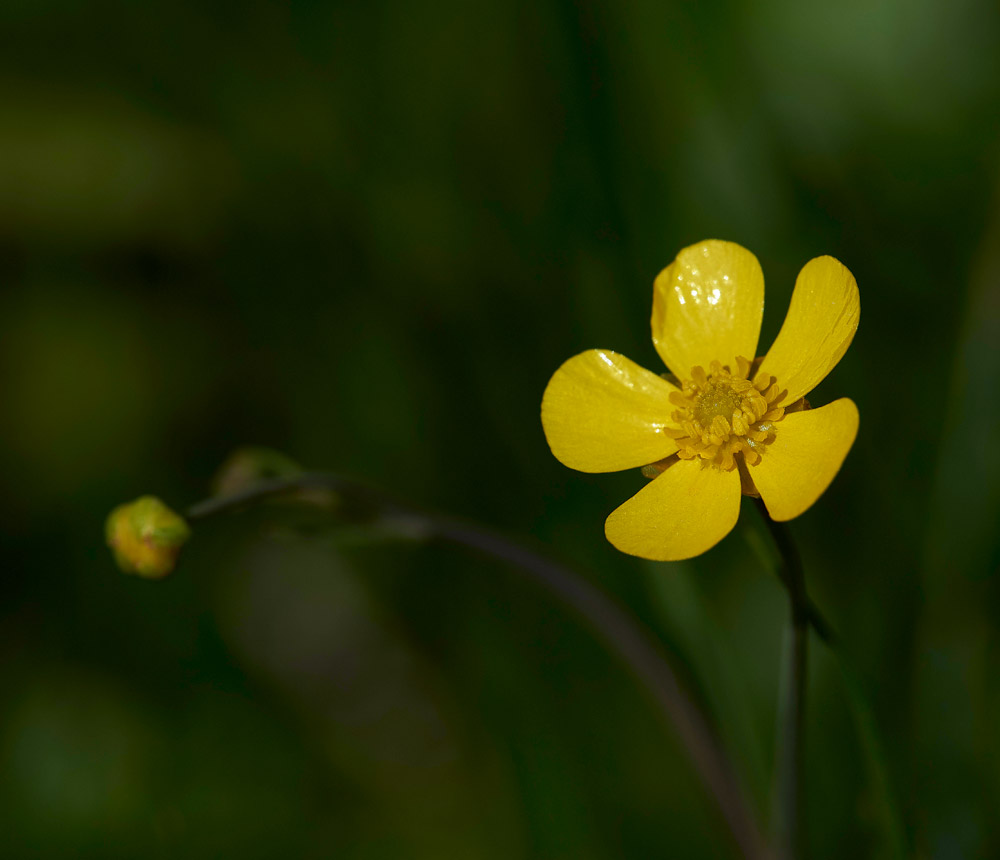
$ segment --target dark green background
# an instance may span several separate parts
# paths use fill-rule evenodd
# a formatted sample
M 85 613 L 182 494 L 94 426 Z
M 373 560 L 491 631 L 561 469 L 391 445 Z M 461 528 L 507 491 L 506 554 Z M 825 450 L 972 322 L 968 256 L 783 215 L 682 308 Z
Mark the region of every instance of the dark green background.
M 541 546 L 614 594 L 651 627 L 722 735 L 764 820 L 770 815 L 775 706 L 785 604 L 753 506 L 721 546 L 688 564 L 652 564 L 619 555 L 603 540 L 603 517 L 644 483 L 638 472 L 591 477 L 565 470 L 548 453 L 537 416 L 543 386 L 561 361 L 591 346 L 613 348 L 659 371 L 648 328 L 652 280 L 682 246 L 711 236 L 740 242 L 759 255 L 768 285 L 762 348 L 777 333 L 798 268 L 813 255 L 834 254 L 856 274 L 864 308 L 857 340 L 812 403 L 852 396 L 862 412 L 859 438 L 831 490 L 794 524 L 814 596 L 843 635 L 885 752 L 873 756 L 834 659 L 816 643 L 809 689 L 807 810 L 812 856 L 985 857 L 1000 854 L 1000 673 L 998 667 L 1000 472 L 1000 14 L 989 0 L 805 3 L 794 0 L 707 2 L 253 3 L 6 1 L 0 9 L 0 837 L 3 857 L 692 858 L 737 854 L 674 736 L 626 672 L 578 620 L 518 573 L 459 549 L 345 545 L 332 533 L 301 539 L 266 513 L 199 526 L 174 578 L 155 584 L 118 574 L 102 542 L 102 520 L 113 505 L 151 491 L 179 508 L 204 496 L 216 465 L 239 443 L 270 444 L 309 466 L 350 473 L 419 503 L 469 516 Z

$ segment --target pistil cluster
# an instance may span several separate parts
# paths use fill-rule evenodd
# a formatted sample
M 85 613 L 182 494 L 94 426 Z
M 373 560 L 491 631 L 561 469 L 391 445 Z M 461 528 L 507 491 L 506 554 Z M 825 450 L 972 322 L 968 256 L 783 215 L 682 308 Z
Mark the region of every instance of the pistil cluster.
M 713 361 L 708 372 L 700 366 L 693 367 L 690 379 L 683 382 L 680 390 L 670 394 L 670 401 L 679 408 L 671 414 L 676 427 L 665 431 L 675 439 L 680 459 L 700 458 L 718 468 L 728 471 L 736 468 L 738 455 L 742 455 L 748 465 L 755 465 L 760 461 L 763 449 L 774 439 L 776 422 L 784 416 L 785 408 L 780 403 L 786 394 L 774 378 L 766 374 L 749 379 L 752 363 L 744 357 L 738 357 L 735 372 L 718 361 Z

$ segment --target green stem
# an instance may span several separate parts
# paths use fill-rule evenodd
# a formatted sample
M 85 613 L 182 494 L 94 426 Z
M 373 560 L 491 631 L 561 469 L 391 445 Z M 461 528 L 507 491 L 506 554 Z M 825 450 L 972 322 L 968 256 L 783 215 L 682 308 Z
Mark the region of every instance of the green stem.
M 789 586 L 789 574 L 798 571 L 799 581 L 796 591 L 798 611 L 805 616 L 808 625 L 832 654 L 840 671 L 845 690 L 859 733 L 867 751 L 875 791 L 884 815 L 888 856 L 902 860 L 913 853 L 910 849 L 899 803 L 890 778 L 890 770 L 883 740 L 860 675 L 852 664 L 840 638 L 818 608 L 808 596 L 802 576 L 802 564 L 796 548 L 783 524 L 773 522 L 763 505 L 757 500 L 761 513 L 779 550 L 782 566 L 778 572 L 783 583 Z M 802 646 L 801 665 L 805 664 L 805 635 L 801 635 Z M 793 664 L 792 656 L 793 642 L 788 654 L 789 664 Z M 800 723 L 797 738 L 800 744 L 802 740 Z M 800 682 L 805 685 L 804 674 Z M 801 793 L 796 800 L 801 803 Z
M 778 573 L 788 593 L 790 606 L 790 627 L 786 660 L 786 679 L 783 689 L 784 694 L 780 710 L 780 731 L 777 770 L 778 788 L 778 820 L 779 844 L 785 857 L 802 859 L 805 855 L 805 831 L 802 806 L 805 740 L 804 723 L 807 675 L 808 629 L 811 623 L 817 626 L 825 640 L 830 636 L 830 628 L 807 596 L 802 559 L 785 525 L 771 519 L 761 499 L 756 499 L 757 504 L 779 553 L 781 561 Z
M 236 510 L 257 502 L 310 490 L 324 490 L 332 494 L 338 512 L 347 519 L 385 528 L 407 539 L 441 539 L 507 562 L 537 581 L 583 618 L 633 672 L 674 727 L 700 779 L 715 800 L 744 857 L 764 860 L 769 856 L 755 816 L 747 802 L 738 775 L 702 712 L 686 693 L 651 633 L 603 592 L 572 571 L 499 534 L 479 526 L 429 512 L 391 498 L 354 480 L 327 473 L 305 473 L 289 478 L 262 482 L 241 493 L 209 499 L 189 508 L 186 517 L 194 522 Z

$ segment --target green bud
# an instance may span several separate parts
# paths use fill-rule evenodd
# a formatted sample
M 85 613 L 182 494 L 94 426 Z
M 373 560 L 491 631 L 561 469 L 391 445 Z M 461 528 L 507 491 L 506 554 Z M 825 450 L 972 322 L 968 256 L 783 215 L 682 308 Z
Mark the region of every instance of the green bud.
M 233 495 L 251 488 L 262 481 L 291 477 L 301 474 L 302 468 L 290 458 L 278 451 L 264 447 L 246 446 L 237 449 L 225 460 L 213 479 L 211 488 L 213 496 L 222 496 Z
M 180 549 L 190 536 L 190 529 L 185 520 L 154 496 L 143 496 L 130 503 L 120 505 L 112 511 L 106 522 L 106 539 L 120 569 L 125 572 L 153 579 L 163 578 L 174 570 Z

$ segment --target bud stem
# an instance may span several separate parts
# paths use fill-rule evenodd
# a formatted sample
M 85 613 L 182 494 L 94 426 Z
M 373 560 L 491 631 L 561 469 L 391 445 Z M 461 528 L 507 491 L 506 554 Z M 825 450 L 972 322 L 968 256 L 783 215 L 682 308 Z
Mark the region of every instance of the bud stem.
M 442 539 L 508 562 L 537 581 L 588 622 L 592 628 L 629 667 L 674 727 L 703 784 L 713 797 L 744 857 L 765 860 L 768 856 L 755 816 L 748 804 L 737 773 L 703 714 L 685 691 L 651 634 L 607 595 L 574 572 L 517 543 L 487 529 L 455 519 L 423 511 L 389 497 L 354 480 L 327 473 L 303 473 L 292 477 L 262 482 L 247 490 L 228 496 L 209 499 L 191 507 L 186 514 L 190 521 L 204 520 L 267 499 L 292 494 L 305 489 L 331 490 L 338 500 L 338 511 L 352 520 L 391 528 L 394 534 L 411 539 Z

